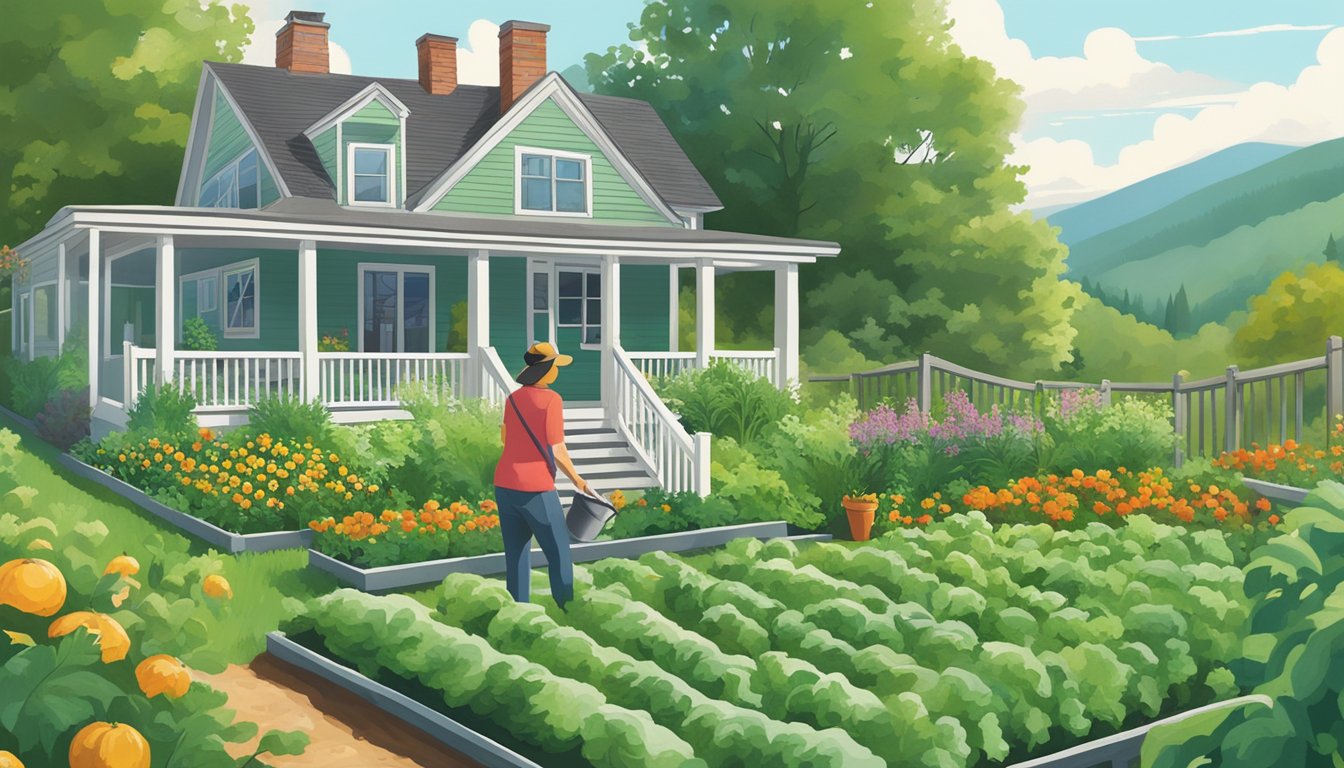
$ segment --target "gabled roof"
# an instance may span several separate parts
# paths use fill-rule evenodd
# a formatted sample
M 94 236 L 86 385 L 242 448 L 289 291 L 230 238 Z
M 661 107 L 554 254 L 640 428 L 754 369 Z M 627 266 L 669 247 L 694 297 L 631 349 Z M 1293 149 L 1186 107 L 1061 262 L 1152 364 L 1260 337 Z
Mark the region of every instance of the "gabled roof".
M 409 109 L 380 83 L 374 82 L 331 111 L 304 131 L 310 138 L 343 121 L 374 101 L 379 102 L 398 118 L 405 119 L 409 117 Z
M 252 127 L 291 194 L 298 197 L 332 198 L 335 192 L 305 131 L 375 84 L 409 110 L 406 133 L 406 189 L 409 199 L 418 200 L 425 188 L 467 153 L 500 118 L 498 87 L 460 85 L 449 96 L 426 93 L 417 80 L 292 72 L 284 69 L 207 61 L 206 65 L 243 113 L 240 117 Z M 576 94 L 614 144 L 663 200 L 675 208 L 710 210 L 721 208 L 721 203 L 648 104 L 635 100 L 580 93 Z

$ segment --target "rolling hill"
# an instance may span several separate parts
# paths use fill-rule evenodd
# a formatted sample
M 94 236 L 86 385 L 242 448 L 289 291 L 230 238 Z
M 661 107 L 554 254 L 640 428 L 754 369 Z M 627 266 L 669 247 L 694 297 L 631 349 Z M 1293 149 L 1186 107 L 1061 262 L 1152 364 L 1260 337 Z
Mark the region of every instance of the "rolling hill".
M 1298 147 L 1265 143 L 1247 143 L 1230 147 L 1187 164 L 1156 175 L 1091 201 L 1058 209 L 1037 211 L 1038 215 L 1045 216 L 1051 225 L 1061 227 L 1060 241 L 1068 245 L 1083 241 L 1153 213 L 1207 186 L 1241 174 L 1296 151 Z

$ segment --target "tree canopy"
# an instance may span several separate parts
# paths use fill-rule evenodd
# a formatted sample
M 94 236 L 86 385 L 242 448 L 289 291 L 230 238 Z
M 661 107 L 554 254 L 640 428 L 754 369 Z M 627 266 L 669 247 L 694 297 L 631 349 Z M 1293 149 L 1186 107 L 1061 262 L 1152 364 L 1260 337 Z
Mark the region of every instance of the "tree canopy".
M 1012 209 L 1025 198 L 1019 168 L 1004 163 L 1022 109 L 1015 85 L 997 77 L 989 63 L 967 56 L 952 42 L 942 0 L 894 2 L 787 0 L 651 0 L 630 30 L 631 43 L 585 57 L 588 78 L 595 91 L 649 100 L 726 205 L 707 222 L 715 228 L 837 240 L 844 249 L 841 257 L 808 269 L 803 285 L 813 286 L 803 317 L 814 339 L 836 330 L 864 357 L 887 361 L 928 350 L 971 366 L 1016 373 L 1052 370 L 1068 358 L 1074 333 L 1068 321 L 1080 294 L 1075 284 L 1060 280 L 1065 251 L 1047 225 Z M 734 302 L 753 321 L 765 296 Z
M 1236 332 L 1234 346 L 1238 359 L 1252 365 L 1269 365 L 1323 355 L 1327 336 L 1344 334 L 1344 317 L 1340 311 L 1340 297 L 1344 295 L 1344 270 L 1336 261 L 1306 267 L 1301 273 L 1285 272 L 1273 281 L 1265 293 L 1252 299 L 1246 324 Z
M 172 204 L 203 60 L 238 61 L 254 27 L 243 5 L 204 4 L 197 0 L 63 0 L 56 4 L 41 2 L 6 2 L 0 40 L 5 62 L 0 69 L 0 218 L 0 239 L 15 243 L 33 235 L 64 204 L 101 202 Z

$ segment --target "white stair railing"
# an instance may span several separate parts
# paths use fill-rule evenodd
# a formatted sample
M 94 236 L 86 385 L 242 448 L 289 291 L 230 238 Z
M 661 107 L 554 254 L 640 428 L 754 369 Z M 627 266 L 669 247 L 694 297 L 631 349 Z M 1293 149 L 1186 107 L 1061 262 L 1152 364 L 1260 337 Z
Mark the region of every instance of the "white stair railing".
M 617 417 L 615 427 L 625 437 L 642 461 L 646 463 L 663 488 L 671 492 L 692 491 L 704 497 L 710 490 L 710 433 L 690 434 L 654 391 L 643 373 L 621 347 L 613 349 L 615 361 L 614 409 Z
M 477 349 L 480 376 L 479 389 L 480 396 L 495 405 L 503 405 L 506 398 L 519 387 L 505 366 L 494 347 L 488 346 Z
M 464 353 L 393 353 L 319 352 L 319 399 L 329 407 L 352 407 L 371 406 L 394 407 L 401 405 L 400 388 L 407 384 L 425 385 L 427 395 L 462 397 L 468 355 Z

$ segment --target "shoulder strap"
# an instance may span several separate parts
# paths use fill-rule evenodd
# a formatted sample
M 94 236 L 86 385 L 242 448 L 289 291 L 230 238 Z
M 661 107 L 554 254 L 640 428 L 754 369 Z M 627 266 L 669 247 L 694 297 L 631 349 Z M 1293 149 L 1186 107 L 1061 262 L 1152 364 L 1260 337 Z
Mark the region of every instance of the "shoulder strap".
M 520 422 L 531 439 L 534 445 L 545 461 L 552 476 L 556 474 L 556 467 L 554 458 L 551 451 L 547 450 L 531 428 L 516 402 L 512 394 L 507 398 Z

